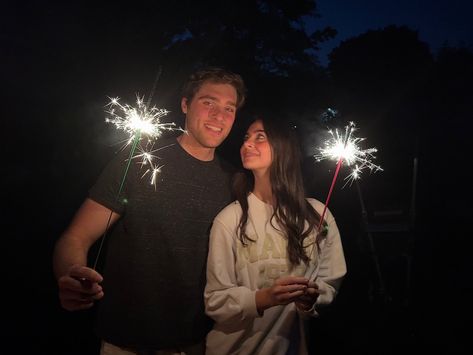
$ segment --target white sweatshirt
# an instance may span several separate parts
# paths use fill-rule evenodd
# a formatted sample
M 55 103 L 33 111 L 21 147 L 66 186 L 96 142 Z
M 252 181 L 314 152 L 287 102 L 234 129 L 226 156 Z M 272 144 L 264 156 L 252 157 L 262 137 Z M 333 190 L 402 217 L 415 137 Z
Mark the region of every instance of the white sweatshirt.
M 207 270 L 207 284 L 205 290 L 205 299 L 206 313 L 217 322 L 207 337 L 207 354 L 278 355 L 307 353 L 302 318 L 307 315 L 318 316 L 317 308 L 332 302 L 346 272 L 346 266 L 338 228 L 332 214 L 327 210 L 325 219 L 328 224 L 328 235 L 320 244 L 320 255 L 315 248 L 312 252 L 309 266 L 302 264 L 290 270 L 287 255 L 287 241 L 283 234 L 273 227 L 270 222 L 273 208 L 257 198 L 253 193 L 248 196 L 249 207 L 246 234 L 257 242 L 249 242 L 246 247 L 242 245 L 237 234 L 237 228 L 242 212 L 239 203 L 235 202 L 223 209 L 216 217 L 211 230 Z M 320 293 L 314 308 L 308 312 L 297 310 L 294 303 L 283 306 L 277 306 L 267 309 L 261 317 L 257 312 L 255 298 L 256 290 L 271 286 L 276 278 L 289 275 L 304 276 L 313 279 L 315 276 Z M 324 207 L 322 203 L 314 199 L 307 199 L 321 215 Z M 311 237 L 306 239 L 307 244 L 314 242 L 315 232 Z M 308 246 L 307 254 L 313 249 Z

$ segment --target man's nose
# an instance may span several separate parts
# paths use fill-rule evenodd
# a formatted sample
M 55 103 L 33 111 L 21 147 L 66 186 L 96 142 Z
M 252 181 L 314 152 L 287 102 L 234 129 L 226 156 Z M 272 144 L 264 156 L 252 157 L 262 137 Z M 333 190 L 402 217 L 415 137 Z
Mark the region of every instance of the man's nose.
M 224 118 L 223 112 L 222 109 L 217 106 L 213 106 L 211 110 L 211 116 L 216 119 L 219 120 L 223 120 Z

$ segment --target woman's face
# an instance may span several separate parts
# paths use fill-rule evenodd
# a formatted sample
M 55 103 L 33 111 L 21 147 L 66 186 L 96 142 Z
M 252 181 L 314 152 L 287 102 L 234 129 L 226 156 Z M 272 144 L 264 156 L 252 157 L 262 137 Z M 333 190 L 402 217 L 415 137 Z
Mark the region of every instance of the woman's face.
M 244 168 L 252 171 L 264 173 L 268 171 L 272 161 L 272 150 L 261 120 L 257 120 L 250 125 L 244 138 L 244 142 L 240 150 L 240 154 L 242 162 Z

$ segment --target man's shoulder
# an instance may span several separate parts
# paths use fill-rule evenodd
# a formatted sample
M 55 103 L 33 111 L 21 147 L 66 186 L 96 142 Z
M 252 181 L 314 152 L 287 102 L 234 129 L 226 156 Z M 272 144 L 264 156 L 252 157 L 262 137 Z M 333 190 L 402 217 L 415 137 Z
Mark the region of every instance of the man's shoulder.
M 160 154 L 168 152 L 175 152 L 179 148 L 178 146 L 179 144 L 175 135 L 170 135 L 168 136 L 163 137 L 159 138 L 156 142 L 155 141 L 152 147 L 152 151 L 155 153 Z
M 215 158 L 216 162 L 221 170 L 226 173 L 232 176 L 237 172 L 237 168 L 227 160 L 223 157 L 217 153 L 216 152 Z

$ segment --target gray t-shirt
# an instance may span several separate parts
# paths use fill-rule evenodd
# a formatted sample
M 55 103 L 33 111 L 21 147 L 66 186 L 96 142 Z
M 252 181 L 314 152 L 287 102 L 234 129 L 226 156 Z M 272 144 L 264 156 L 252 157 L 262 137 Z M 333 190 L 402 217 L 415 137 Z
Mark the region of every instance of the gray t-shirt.
M 121 218 L 111 230 L 106 238 L 106 256 L 104 260 L 103 281 L 104 297 L 98 304 L 97 333 L 100 338 L 119 346 L 137 349 L 163 349 L 192 344 L 203 340 L 211 325 L 210 319 L 205 316 L 203 297 L 210 225 L 217 213 L 231 201 L 230 188 L 232 168 L 217 157 L 213 161 L 203 162 L 191 156 L 173 138 L 161 141 L 160 146 L 171 146 L 158 151 L 159 165 L 163 165 L 155 186 L 150 184 L 150 175 L 144 175 L 148 167 L 142 166 L 139 159 L 132 160 L 120 196 L 118 191 L 123 178 L 129 153 L 128 149 L 119 154 L 106 168 L 90 192 L 91 199 L 121 214 Z

